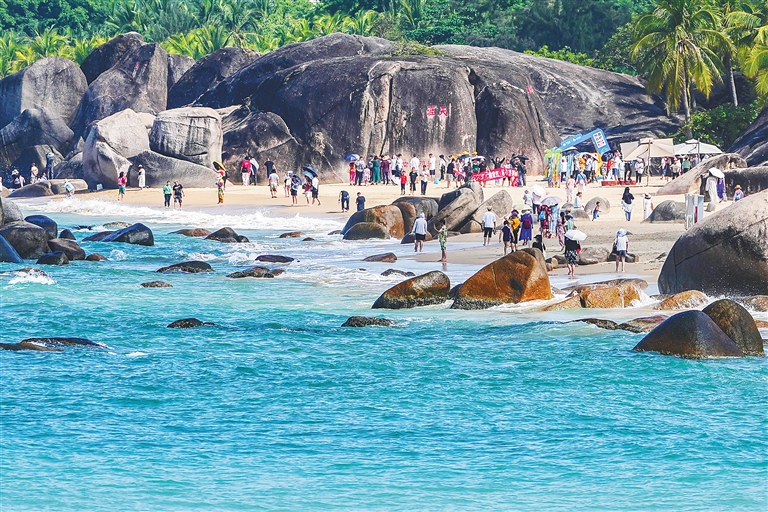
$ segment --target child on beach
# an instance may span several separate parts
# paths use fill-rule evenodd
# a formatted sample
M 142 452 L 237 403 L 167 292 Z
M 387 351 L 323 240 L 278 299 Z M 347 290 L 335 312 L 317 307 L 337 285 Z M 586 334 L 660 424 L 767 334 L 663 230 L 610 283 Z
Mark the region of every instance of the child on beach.
M 592 221 L 597 220 L 595 219 L 599 218 L 600 210 L 600 202 L 596 202 L 596 204 L 592 213 Z
M 406 193 L 406 187 L 408 179 L 408 176 L 404 173 L 406 172 L 401 172 L 400 177 L 400 191 L 401 195 L 405 195 Z
M 508 220 L 504 220 L 500 235 L 504 244 L 503 254 L 506 256 L 511 249 L 512 243 L 512 229 Z

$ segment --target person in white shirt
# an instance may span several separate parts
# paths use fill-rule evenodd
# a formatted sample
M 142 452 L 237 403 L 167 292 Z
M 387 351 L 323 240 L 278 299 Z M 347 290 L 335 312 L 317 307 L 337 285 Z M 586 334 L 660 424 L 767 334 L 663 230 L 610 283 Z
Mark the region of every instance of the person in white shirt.
M 272 198 L 277 198 L 277 190 L 279 179 L 277 172 L 269 174 L 269 187 Z
M 428 165 L 430 179 L 436 183 L 435 179 L 436 173 L 436 160 L 435 156 L 431 153 L 429 154 Z
M 621 272 L 625 272 L 625 262 L 627 254 L 629 241 L 627 235 L 627 231 L 624 229 L 618 229 L 617 235 L 615 243 L 616 263 L 616 267 L 615 271 L 619 273 L 619 267 L 621 263 Z
M 644 220 L 648 218 L 652 213 L 653 209 L 653 205 L 652 198 L 650 194 L 646 193 L 643 199 L 643 208 Z
M 314 176 L 311 181 L 312 191 L 311 189 L 312 197 L 312 204 L 314 205 L 316 200 L 318 206 L 321 205 L 319 198 L 319 180 L 317 176 Z
M 418 173 L 420 168 L 420 161 L 414 153 L 413 156 L 411 160 L 410 161 L 410 168 Z
M 423 213 L 417 217 L 414 223 L 411 233 L 414 237 L 414 252 L 423 252 L 423 243 L 426 239 L 427 227 L 427 222 Z
M 483 246 L 490 245 L 492 236 L 494 232 L 497 222 L 497 218 L 493 211 L 491 206 L 487 206 L 487 211 L 483 215 L 482 221 L 483 223 L 483 229 L 484 235 L 483 242 Z

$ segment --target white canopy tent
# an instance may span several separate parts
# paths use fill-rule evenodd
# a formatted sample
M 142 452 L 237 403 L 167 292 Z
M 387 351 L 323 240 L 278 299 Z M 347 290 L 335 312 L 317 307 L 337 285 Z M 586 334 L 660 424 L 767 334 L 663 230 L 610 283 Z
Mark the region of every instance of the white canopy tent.
M 639 159 L 644 159 L 673 156 L 675 155 L 673 139 L 663 139 L 645 138 L 635 142 L 621 144 L 622 156 L 624 161 L 629 161 Z
M 707 155 L 722 154 L 723 152 L 715 145 L 704 143 L 696 139 L 686 140 L 685 142 L 674 146 L 675 155 L 681 156 L 688 155 Z

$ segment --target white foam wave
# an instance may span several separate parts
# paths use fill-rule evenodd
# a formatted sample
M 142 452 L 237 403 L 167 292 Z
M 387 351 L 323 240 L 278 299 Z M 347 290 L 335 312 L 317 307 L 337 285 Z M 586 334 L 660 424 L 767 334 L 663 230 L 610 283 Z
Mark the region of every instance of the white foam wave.
M 28 272 L 20 273 L 16 273 L 14 277 L 9 281 L 8 285 L 22 284 L 27 283 L 50 285 L 55 284 L 55 280 L 54 280 L 46 274 L 32 270 Z
M 219 257 L 217 255 L 208 253 L 193 252 L 188 254 L 187 257 L 191 260 L 203 261 L 206 262 L 215 260 Z
M 117 249 L 113 249 L 110 253 L 109 255 L 109 259 L 115 261 L 123 261 L 127 259 L 128 259 L 128 254 L 125 252 L 121 250 Z
M 133 352 L 126 354 L 126 357 L 139 357 L 146 356 L 149 354 L 142 352 L 138 351 L 134 351 L 136 352 Z
M 158 208 L 133 206 L 100 199 L 75 199 L 57 200 L 37 205 L 29 205 L 28 209 L 49 213 L 68 213 L 86 216 L 122 218 L 134 218 L 140 221 L 162 224 L 172 224 L 211 228 L 230 227 L 237 229 L 294 230 L 324 232 L 341 228 L 342 224 L 334 220 L 305 217 L 299 214 L 289 217 L 281 217 L 270 215 L 266 209 L 261 208 L 245 214 L 212 214 L 189 210 L 170 210 Z

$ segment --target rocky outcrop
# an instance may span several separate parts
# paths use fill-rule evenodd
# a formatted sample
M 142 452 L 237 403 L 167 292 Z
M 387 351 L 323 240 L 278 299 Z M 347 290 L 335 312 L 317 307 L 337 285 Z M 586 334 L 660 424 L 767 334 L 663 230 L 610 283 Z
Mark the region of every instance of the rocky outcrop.
M 25 150 L 33 146 L 41 146 L 46 145 L 62 152 L 71 142 L 74 134 L 58 114 L 53 114 L 45 110 L 32 108 L 25 110 L 0 130 L 0 167 L 9 167 L 21 157 Z
M 130 32 L 116 36 L 106 43 L 93 50 L 83 62 L 80 67 L 89 85 L 91 83 L 103 73 L 114 66 L 125 57 L 137 51 L 145 43 L 143 38 L 138 32 Z
M 23 263 L 23 259 L 4 237 L 0 235 L 0 263 Z
M 170 98 L 172 89 L 185 73 L 197 63 L 193 58 L 185 55 L 175 54 L 168 54 L 168 74 L 167 81 L 168 97 Z M 170 106 L 169 106 L 169 108 L 175 108 Z
M 608 261 L 611 251 L 604 247 L 591 247 L 584 247 L 578 256 L 577 263 L 579 265 L 589 265 L 601 263 Z
M 438 206 L 438 201 L 433 198 L 429 197 L 402 196 L 395 200 L 392 204 L 399 207 L 404 203 L 412 205 L 415 210 L 416 215 L 411 219 L 413 220 L 420 214 L 424 214 L 426 219 L 428 221 L 436 215 L 439 209 Z M 406 229 L 409 229 L 413 225 L 406 224 Z
M 145 282 L 140 284 L 141 287 L 146 288 L 169 288 L 173 287 L 171 284 L 163 281 L 151 281 L 149 282 Z
M 459 289 L 452 308 L 457 309 L 483 309 L 505 303 L 516 303 L 534 300 L 548 300 L 552 298 L 550 282 L 547 274 L 545 261 L 541 252 L 535 249 L 524 249 L 503 257 L 484 267 L 464 282 Z
M 577 294 L 583 308 L 623 308 L 630 307 L 632 303 L 641 299 L 641 293 L 638 287 L 632 283 L 624 283 L 617 286 L 611 286 L 607 285 L 584 290 Z
M 391 236 L 389 231 L 381 224 L 370 222 L 361 222 L 353 225 L 344 235 L 344 240 L 356 240 L 379 239 L 389 239 Z
M 138 165 L 142 165 L 146 172 L 146 184 L 150 187 L 162 187 L 168 181 L 178 181 L 187 188 L 209 188 L 214 187 L 219 175 L 212 169 L 190 162 L 162 155 L 152 151 L 144 151 L 130 159 L 131 169 L 129 176 L 129 184 L 137 187 L 137 173 Z
M 699 311 L 686 311 L 670 317 L 649 333 L 634 347 L 633 351 L 652 351 L 662 354 L 694 359 L 713 357 L 744 357 L 744 353 L 718 326 L 708 315 Z
M 103 261 L 108 261 L 108 259 L 102 255 L 98 253 L 92 253 L 85 258 L 86 261 L 94 261 L 98 262 Z
M 160 268 L 155 272 L 162 273 L 199 273 L 212 272 L 214 271 L 208 262 L 196 261 L 192 261 L 187 261 Z
M 356 316 L 352 316 L 347 319 L 340 327 L 356 327 L 379 326 L 390 326 L 394 325 L 394 321 L 385 318 L 371 317 Z
M 171 234 L 178 234 L 190 237 L 206 237 L 212 233 L 204 228 L 188 228 L 172 232 Z
M 762 338 L 754 319 L 744 307 L 736 302 L 728 299 L 721 299 L 705 307 L 702 312 L 709 316 L 732 341 L 748 356 L 765 356 Z
M 23 216 L 19 208 L 13 200 L 2 197 L 0 197 L 0 225 L 12 222 L 21 221 L 23 220 Z
M 187 70 L 169 91 L 168 96 L 168 108 L 176 108 L 193 104 L 200 96 L 220 82 L 257 59 L 261 54 L 251 50 L 239 48 L 225 47 L 203 57 Z
M 740 155 L 733 153 L 727 153 L 706 159 L 678 178 L 669 182 L 660 188 L 656 193 L 657 196 L 670 195 L 679 195 L 691 193 L 699 194 L 701 187 L 701 178 L 713 167 L 724 171 L 729 168 L 747 168 L 747 163 Z
M 16 198 L 28 198 L 52 196 L 54 195 L 49 182 L 38 182 L 37 183 L 26 185 L 18 189 L 13 190 L 9 195 L 9 197 Z
M 680 292 L 664 299 L 655 306 L 654 309 L 661 310 L 680 310 L 696 308 L 706 304 L 709 300 L 705 293 L 695 290 L 689 290 Z
M 381 273 L 382 276 L 387 277 L 394 275 L 397 276 L 408 277 L 412 277 L 416 275 L 412 272 L 408 271 L 404 271 L 396 269 L 387 269 Z
M 67 59 L 59 57 L 47 57 L 37 61 L 18 72 L 5 78 L 0 81 L 0 128 L 4 127 L 27 109 L 45 110 L 49 115 L 61 118 L 66 125 L 70 122 L 87 86 L 85 76 L 75 63 Z
M 83 242 L 101 242 L 105 238 L 115 232 L 113 231 L 103 231 L 92 235 L 91 235 L 83 239 Z
M 44 229 L 36 225 L 23 221 L 17 221 L 4 224 L 0 228 L 0 233 L 15 250 L 22 259 L 30 259 L 37 258 L 48 251 L 47 243 L 48 239 L 48 235 Z
M 258 265 L 256 265 L 243 271 L 237 271 L 227 275 L 226 277 L 235 279 L 240 278 L 274 278 L 275 275 L 269 268 Z
M 84 175 L 83 164 L 83 155 L 81 151 L 74 154 L 66 160 L 62 161 L 54 167 L 53 174 L 54 178 L 70 178 L 83 179 Z
M 396 262 L 398 258 L 394 253 L 388 252 L 389 253 L 378 254 L 366 257 L 362 261 L 369 262 L 381 262 L 392 263 Z
M 146 246 L 154 246 L 154 238 L 151 229 L 141 223 L 137 223 L 130 226 L 111 233 L 97 241 L 104 242 L 118 242 Z
M 189 318 L 185 319 L 177 320 L 167 326 L 167 328 L 194 328 L 204 326 L 213 326 L 216 324 L 209 322 L 203 322 L 198 319 L 194 318 Z
M 158 114 L 155 119 L 149 137 L 151 151 L 167 156 L 194 163 L 211 169 L 214 161 L 220 161 L 221 157 L 223 138 L 220 116 L 215 110 L 203 107 L 186 107 L 175 109 L 167 110 Z
M 221 242 L 226 243 L 247 243 L 248 239 L 245 237 L 236 233 L 233 229 L 228 227 L 224 227 L 205 237 L 206 240 L 212 240 Z
M 456 193 L 449 193 L 453 198 L 449 201 L 445 200 L 446 193 L 441 199 L 439 212 L 428 222 L 428 229 L 432 236 L 436 236 L 440 228 L 440 224 L 444 219 L 447 231 L 455 231 L 479 208 L 483 201 L 482 196 L 473 191 L 472 188 L 464 186 L 457 189 Z
M 257 256 L 256 261 L 271 263 L 289 263 L 295 260 L 294 258 L 286 256 L 280 255 L 272 255 L 266 254 Z
M 658 282 L 660 293 L 670 294 L 688 290 L 698 290 L 711 295 L 749 295 L 768 294 L 768 190 L 747 197 L 697 223 L 677 240 L 669 253 L 661 271 Z
M 167 53 L 159 44 L 145 44 L 133 52 L 127 55 L 111 68 L 100 75 L 91 83 L 85 92 L 70 126 L 75 133 L 75 137 L 83 137 L 88 126 L 92 123 L 110 116 L 125 109 L 156 114 L 166 109 L 167 95 L 168 58 Z
M 416 307 L 442 303 L 447 300 L 450 289 L 450 280 L 443 272 L 433 271 L 425 274 L 408 279 L 394 286 L 383 293 L 373 304 L 372 308 L 399 309 Z
M 56 222 L 52 219 L 44 215 L 29 215 L 24 220 L 29 223 L 33 224 L 45 229 L 47 235 L 49 239 L 53 239 L 57 238 L 58 234 L 58 226 Z
M 666 200 L 655 206 L 650 216 L 642 222 L 656 223 L 665 222 L 684 223 L 686 216 L 685 203 L 671 200 Z
M 360 239 L 358 238 L 349 238 L 348 236 L 353 227 L 358 224 L 365 223 L 378 224 L 386 234 L 385 238 L 393 237 L 398 239 L 403 237 L 405 230 L 401 211 L 397 206 L 389 205 L 383 205 L 365 209 L 357 212 L 351 215 L 342 231 L 346 239 Z M 367 238 L 379 238 L 379 236 L 373 236 Z
M 106 188 L 116 188 L 119 172 L 129 173 L 131 163 L 128 159 L 149 150 L 149 138 L 143 122 L 139 116 L 131 109 L 125 109 L 98 121 L 90 129 L 83 150 L 83 168 L 84 178 L 93 189 L 99 183 Z M 147 174 L 148 182 L 150 175 L 149 170 Z
M 62 251 L 54 251 L 52 252 L 43 254 L 37 259 L 36 264 L 41 265 L 52 265 L 57 266 L 66 265 L 70 262 L 66 254 Z
M 606 214 L 610 212 L 610 202 L 604 198 L 599 196 L 595 196 L 588 201 L 584 206 L 584 211 L 591 217 L 597 202 L 600 202 L 600 208 L 601 214 Z
M 727 198 L 732 199 L 734 194 L 736 185 L 740 186 L 745 195 L 755 194 L 768 189 L 768 163 L 767 165 L 756 167 L 752 167 L 745 169 L 733 169 L 725 171 L 725 192 Z
M 302 237 L 306 234 L 300 231 L 293 231 L 291 232 L 287 232 L 280 234 L 278 238 L 282 239 L 289 238 L 300 238 Z
M 483 232 L 482 217 L 488 210 L 489 206 L 497 218 L 497 227 L 501 228 L 503 224 L 503 219 L 509 215 L 514 204 L 513 200 L 506 190 L 502 190 L 483 203 L 471 214 L 465 222 L 458 230 L 462 233 L 479 233 Z
M 750 126 L 734 143 L 729 150 L 729 152 L 738 154 L 747 161 L 748 165 L 754 166 L 763 165 L 768 161 L 768 106 L 765 106 L 756 120 Z
M 69 261 L 81 260 L 85 260 L 86 254 L 84 250 L 78 245 L 76 241 L 59 238 L 48 240 L 48 247 L 53 252 L 59 251 L 64 253 Z

